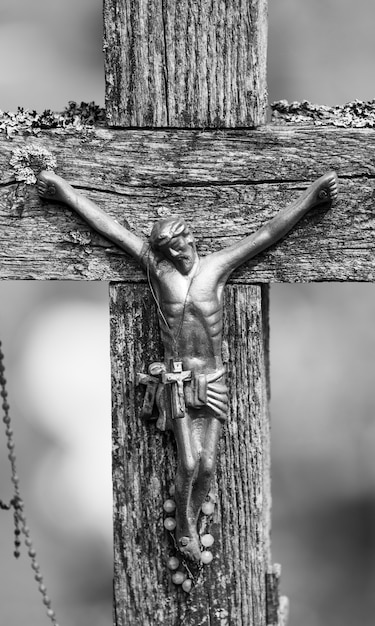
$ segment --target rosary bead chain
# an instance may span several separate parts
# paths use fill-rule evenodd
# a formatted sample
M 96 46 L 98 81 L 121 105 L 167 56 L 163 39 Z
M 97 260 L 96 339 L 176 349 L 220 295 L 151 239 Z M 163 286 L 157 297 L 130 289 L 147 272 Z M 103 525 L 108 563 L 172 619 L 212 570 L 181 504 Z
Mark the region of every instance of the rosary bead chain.
M 4 358 L 1 340 L 0 343 L 0 396 L 2 397 L 3 421 L 5 425 L 5 432 L 7 440 L 8 456 L 11 466 L 11 480 L 13 484 L 14 494 L 8 505 L 0 500 L 0 509 L 7 510 L 13 508 L 14 514 L 15 537 L 14 542 L 15 547 L 14 554 L 15 558 L 20 557 L 20 545 L 21 547 L 20 535 L 23 534 L 24 538 L 24 542 L 28 550 L 28 555 L 31 561 L 31 567 L 34 572 L 34 578 L 38 584 L 38 588 L 42 597 L 42 601 L 46 608 L 47 617 L 51 620 L 53 626 L 59 626 L 56 620 L 56 615 L 49 597 L 40 568 L 39 564 L 36 559 L 37 555 L 33 545 L 24 509 L 24 503 L 21 497 L 19 485 L 19 478 L 16 469 L 16 462 L 14 435 L 11 425 L 11 419 L 9 414 L 10 406 L 8 402 L 8 395 L 6 385 Z

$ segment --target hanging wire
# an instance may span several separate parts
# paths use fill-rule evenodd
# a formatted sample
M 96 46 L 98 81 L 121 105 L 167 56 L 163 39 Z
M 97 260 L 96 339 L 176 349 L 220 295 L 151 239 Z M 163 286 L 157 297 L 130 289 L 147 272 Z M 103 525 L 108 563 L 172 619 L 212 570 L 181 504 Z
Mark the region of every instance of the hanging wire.
M 174 333 L 163 312 L 158 297 L 155 292 L 150 275 L 150 257 L 151 251 L 149 247 L 146 263 L 147 279 L 152 296 L 156 304 L 159 315 L 164 324 L 165 328 L 169 335 L 172 342 L 173 354 L 174 358 L 179 360 L 180 358 L 178 354 L 178 343 L 185 318 L 185 314 L 188 298 L 193 281 L 199 269 L 199 265 L 198 263 L 189 281 L 181 315 L 179 325 L 175 334 Z
M 16 559 L 20 556 L 21 538 L 21 533 L 24 537 L 24 541 L 31 561 L 31 567 L 34 572 L 34 578 L 37 582 L 39 591 L 42 597 L 42 601 L 46 608 L 46 612 L 48 617 L 54 626 L 58 626 L 55 613 L 45 585 L 31 537 L 25 514 L 24 503 L 21 497 L 19 485 L 19 478 L 17 474 L 14 435 L 13 431 L 11 427 L 10 409 L 6 384 L 4 360 L 4 355 L 2 351 L 2 344 L 0 340 L 0 394 L 2 398 L 3 420 L 5 427 L 5 432 L 7 440 L 8 456 L 11 466 L 11 480 L 13 484 L 14 492 L 12 497 L 8 504 L 0 500 L 0 509 L 5 510 L 13 509 L 15 534 L 14 543 L 15 546 L 14 555 Z

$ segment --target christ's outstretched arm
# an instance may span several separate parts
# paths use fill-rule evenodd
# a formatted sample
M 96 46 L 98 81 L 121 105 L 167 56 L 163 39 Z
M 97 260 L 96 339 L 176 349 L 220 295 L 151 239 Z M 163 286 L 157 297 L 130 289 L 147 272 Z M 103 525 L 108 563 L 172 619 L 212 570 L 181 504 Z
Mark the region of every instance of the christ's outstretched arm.
M 299 198 L 284 209 L 257 231 L 235 244 L 210 255 L 210 260 L 215 265 L 215 269 L 222 280 L 226 281 L 233 270 L 270 246 L 286 235 L 305 214 L 313 208 L 329 201 L 333 203 L 337 198 L 337 176 L 335 172 L 329 172 L 311 184 Z
M 140 262 L 147 249 L 147 245 L 144 240 L 139 237 L 128 230 L 107 214 L 94 203 L 80 194 L 67 182 L 64 179 L 50 171 L 42 171 L 38 178 L 37 185 L 39 195 L 46 199 L 61 202 L 67 205 L 81 216 L 90 226 L 134 257 Z

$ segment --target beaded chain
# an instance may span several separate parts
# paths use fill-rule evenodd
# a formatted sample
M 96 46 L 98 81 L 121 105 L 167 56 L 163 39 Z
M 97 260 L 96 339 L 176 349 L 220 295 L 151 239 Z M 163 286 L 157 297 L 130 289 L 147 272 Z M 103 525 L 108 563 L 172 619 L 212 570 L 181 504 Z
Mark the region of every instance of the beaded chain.
M 199 564 L 188 562 L 182 555 L 178 548 L 174 534 L 177 524 L 174 516 L 176 512 L 176 503 L 174 499 L 175 493 L 175 485 L 171 485 L 168 493 L 171 497 L 164 501 L 163 508 L 166 515 L 164 522 L 164 528 L 169 532 L 175 551 L 175 555 L 169 557 L 167 563 L 167 567 L 172 573 L 172 582 L 177 586 L 181 585 L 182 589 L 187 593 L 191 592 L 192 588 L 198 585 L 202 578 L 202 574 L 203 566 L 211 563 L 214 557 L 212 552 L 208 549 L 213 546 L 215 539 L 209 530 L 215 508 L 215 495 L 211 490 L 202 506 L 199 528 L 200 543 L 202 548 L 201 553 L 201 560 Z
M 47 594 L 47 589 L 37 561 L 37 555 L 32 542 L 24 510 L 24 503 L 20 495 L 19 478 L 17 474 L 16 463 L 15 446 L 9 413 L 10 407 L 8 401 L 8 396 L 6 384 L 4 361 L 4 355 L 2 351 L 2 345 L 0 340 L 0 393 L 3 401 L 2 406 L 4 414 L 3 421 L 6 427 L 5 431 L 7 440 L 8 456 L 11 466 L 11 479 L 14 489 L 14 494 L 11 500 L 7 504 L 0 500 L 0 509 L 5 510 L 13 509 L 15 533 L 14 543 L 15 547 L 14 554 L 15 558 L 19 558 L 21 544 L 20 535 L 24 534 L 24 540 L 31 562 L 31 566 L 34 572 L 34 577 L 38 585 L 38 589 L 42 596 L 42 601 L 46 608 L 47 615 L 54 626 L 58 626 L 55 613 L 52 607 L 50 598 Z

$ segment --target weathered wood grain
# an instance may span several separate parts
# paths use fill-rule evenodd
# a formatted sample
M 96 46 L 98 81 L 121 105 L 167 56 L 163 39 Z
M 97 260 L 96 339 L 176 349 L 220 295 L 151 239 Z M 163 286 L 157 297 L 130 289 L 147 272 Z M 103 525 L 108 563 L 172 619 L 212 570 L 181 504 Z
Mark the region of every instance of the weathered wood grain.
M 321 208 L 310 214 L 283 240 L 239 269 L 233 276 L 234 281 L 270 282 L 321 281 L 371 281 L 375 279 L 374 211 L 375 171 L 372 156 L 375 152 L 375 134 L 373 130 L 302 127 L 295 128 L 270 126 L 252 131 L 114 131 L 98 127 L 93 133 L 64 135 L 49 130 L 37 138 L 21 137 L 0 140 L 0 278 L 124 280 L 144 281 L 144 276 L 129 257 L 87 227 L 78 216 L 58 205 L 40 201 L 34 187 L 15 182 L 15 173 L 8 163 L 15 147 L 30 143 L 44 146 L 57 157 L 58 172 L 120 222 L 147 238 L 153 222 L 167 213 L 182 214 L 192 226 L 202 255 L 232 243 L 256 229 L 292 200 L 314 179 L 329 169 L 336 169 L 340 180 L 338 205 L 329 210 Z
M 173 481 L 176 463 L 174 441 L 170 434 L 160 433 L 152 423 L 144 423 L 139 416 L 143 392 L 135 386 L 136 372 L 145 371 L 148 364 L 162 356 L 156 313 L 149 289 L 142 285 L 111 285 L 111 327 L 113 418 L 113 460 L 115 551 L 115 626 L 140 623 L 144 626 L 197 626 L 201 624 L 248 626 L 266 626 L 266 573 L 269 567 L 270 502 L 269 497 L 269 432 L 266 373 L 268 344 L 267 326 L 268 300 L 267 287 L 237 285 L 226 288 L 224 334 L 228 342 L 230 359 L 228 366 L 231 403 L 229 415 L 219 446 L 216 484 L 217 504 L 210 531 L 215 536 L 214 561 L 204 568 L 201 582 L 189 595 L 172 584 L 165 562 L 174 551 L 171 539 L 163 528 L 163 502 Z
M 172 0 L 104 0 L 104 43 L 106 86 L 106 109 L 109 123 L 114 126 L 161 127 L 216 127 L 254 126 L 264 122 L 267 103 L 266 76 L 267 12 L 266 0 L 233 0 L 229 3 L 218 0 L 180 0 L 176 2 Z

